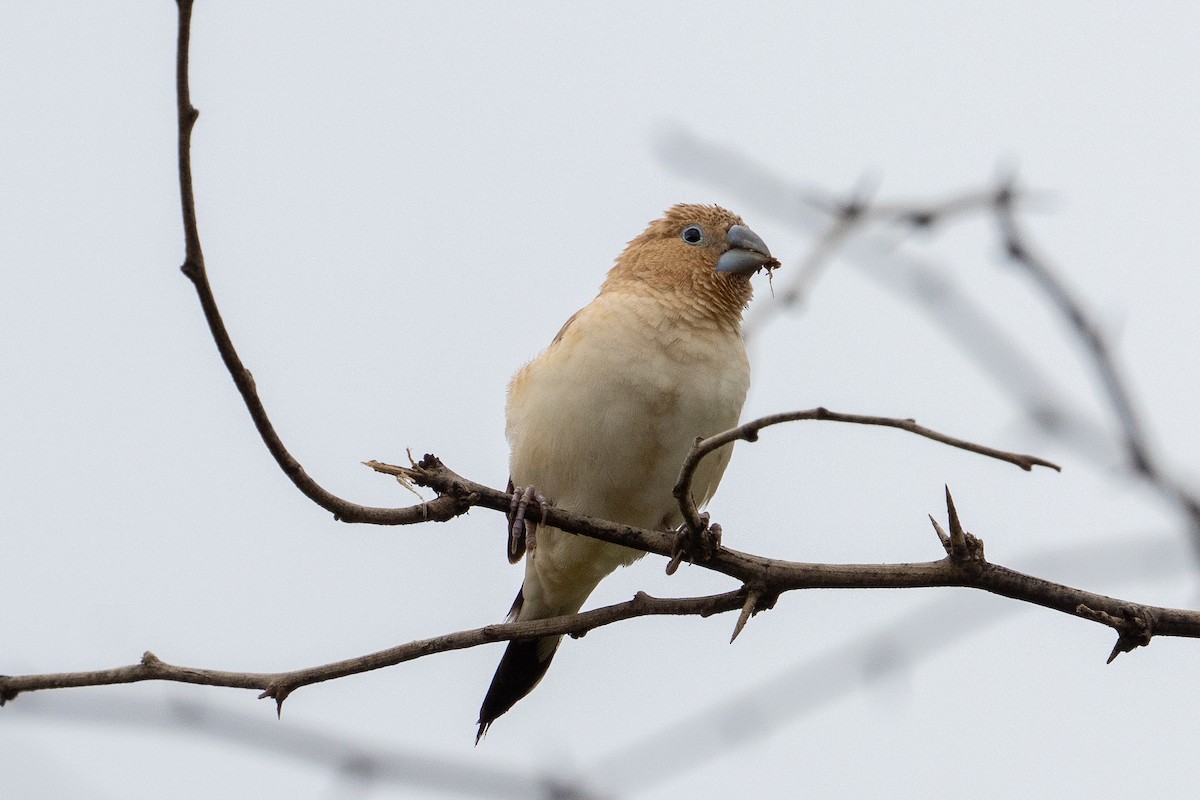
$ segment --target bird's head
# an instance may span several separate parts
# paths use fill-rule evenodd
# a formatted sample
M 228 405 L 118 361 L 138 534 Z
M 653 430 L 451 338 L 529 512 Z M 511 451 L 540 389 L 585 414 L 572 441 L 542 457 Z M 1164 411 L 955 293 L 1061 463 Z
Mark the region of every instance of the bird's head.
M 771 270 L 780 266 L 766 245 L 737 215 L 721 207 L 692 204 L 680 204 L 671 208 L 630 243 L 618 259 L 605 284 L 605 288 L 619 288 L 622 284 L 639 285 L 676 302 L 682 301 L 705 316 L 737 322 L 752 293 L 749 277 L 761 269 Z

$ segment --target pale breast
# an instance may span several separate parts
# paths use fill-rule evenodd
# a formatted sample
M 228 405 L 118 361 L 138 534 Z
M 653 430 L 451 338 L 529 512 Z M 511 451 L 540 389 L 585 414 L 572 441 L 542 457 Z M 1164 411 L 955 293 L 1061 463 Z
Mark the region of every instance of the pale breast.
M 580 312 L 552 346 L 515 377 L 510 387 L 506 430 L 512 449 L 510 472 L 516 485 L 534 484 L 557 506 L 638 526 L 661 528 L 678 524 L 677 510 L 671 491 L 682 461 L 696 436 L 707 436 L 736 425 L 748 389 L 749 373 L 744 346 L 736 330 L 692 329 L 671 318 L 669 310 L 652 308 L 644 298 L 605 293 Z M 704 461 L 693 484 L 697 502 L 709 499 L 730 456 L 728 448 Z

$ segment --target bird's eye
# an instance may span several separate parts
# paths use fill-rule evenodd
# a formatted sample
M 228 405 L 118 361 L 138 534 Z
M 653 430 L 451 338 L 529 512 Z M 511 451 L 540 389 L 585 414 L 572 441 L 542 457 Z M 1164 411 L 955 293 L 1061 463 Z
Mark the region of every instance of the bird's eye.
M 702 230 L 699 226 L 693 225 L 684 229 L 681 234 L 681 238 L 686 242 L 693 245 L 700 244 L 703 238 Z

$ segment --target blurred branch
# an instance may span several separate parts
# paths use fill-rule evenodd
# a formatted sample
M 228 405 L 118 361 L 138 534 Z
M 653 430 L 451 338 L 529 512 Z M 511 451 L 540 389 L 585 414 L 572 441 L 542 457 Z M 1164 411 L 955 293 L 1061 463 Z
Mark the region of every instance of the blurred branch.
M 829 210 L 831 217 L 829 224 L 817 238 L 807 253 L 792 272 L 792 276 L 776 295 L 773 291 L 774 304 L 757 304 L 743 322 L 743 336 L 748 340 L 755 336 L 768 319 L 777 312 L 803 303 L 823 268 L 832 261 L 842 243 L 860 227 L 864 219 L 863 211 L 867 200 L 864 190 L 860 189 L 851 199 Z
M 366 786 L 405 786 L 418 790 L 506 800 L 557 800 L 567 798 L 598 800 L 607 795 L 591 790 L 570 776 L 537 774 L 534 770 L 484 762 L 481 758 L 453 758 L 369 742 L 360 737 L 330 732 L 328 724 L 318 727 L 294 720 L 282 726 L 259 714 L 253 714 L 231 707 L 179 697 L 130 704 L 116 697 L 93 694 L 85 698 L 44 695 L 27 699 L 8 712 L 33 719 L 102 726 L 121 726 L 138 731 L 207 737 L 237 747 L 250 748 L 312 766 L 326 768 L 333 774 Z
M 774 295 L 775 303 L 758 303 L 747 316 L 743 329 L 745 336 L 750 339 L 773 315 L 805 302 L 820 272 L 828 266 L 846 241 L 862 234 L 871 224 L 885 224 L 913 230 L 928 230 L 959 216 L 991 212 L 995 208 L 1000 190 L 965 191 L 935 202 L 919 201 L 907 203 L 873 201 L 875 182 L 863 179 L 847 200 L 839 200 L 825 193 L 810 190 L 806 192 L 805 203 L 825 216 L 823 227 L 795 270 L 790 271 L 792 278 Z M 1007 189 L 1011 201 L 1018 199 Z
M 951 274 L 895 247 L 895 243 L 868 231 L 863 222 L 874 217 L 863 210 L 856 215 L 854 236 L 839 233 L 836 251 L 819 240 L 836 238 L 828 230 L 837 226 L 846 206 L 868 200 L 861 189 L 847 203 L 829 199 L 827 191 L 782 180 L 776 172 L 754 162 L 734 150 L 679 132 L 662 140 L 657 150 L 663 163 L 691 179 L 708 181 L 796 230 L 819 239 L 810 258 L 840 255 L 846 262 L 917 307 L 936 324 L 992 379 L 995 386 L 1013 399 L 1036 426 L 1098 461 L 1112 453 L 1104 428 L 1067 399 L 1045 372 L 1012 340 L 1011 336 L 960 288 Z M 991 192 L 964 192 L 943 203 L 916 203 L 909 206 L 908 219 L 936 221 L 947 218 L 938 214 L 944 208 L 951 216 L 977 209 L 987 211 L 983 198 L 992 196 Z M 774 304 L 761 299 L 745 323 L 752 332 L 760 329 L 765 320 L 786 306 L 787 287 Z M 882 220 L 905 220 L 899 204 L 878 204 Z
M 1120 428 L 1130 468 L 1180 506 L 1187 516 L 1193 546 L 1200 553 L 1200 496 L 1166 473 L 1154 455 L 1130 392 L 1105 335 L 1050 264 L 1032 243 L 1027 232 L 1017 219 L 1013 208 L 1011 182 L 1001 182 L 994 205 L 996 223 L 1007 254 L 1033 281 L 1059 311 L 1083 344 Z
M 1083 342 L 1097 372 L 1106 396 L 1124 433 L 1125 445 L 1134 468 L 1148 476 L 1153 472 L 1143 429 L 1124 381 L 1117 370 L 1110 347 L 1099 328 L 1084 311 L 1081 304 L 1068 290 L 1043 257 L 1036 253 L 1016 218 L 1013 206 L 1011 183 L 1003 182 L 996 193 L 992 205 L 1006 254 L 1029 275 L 1065 318 Z
M 956 215 L 981 212 L 993 215 L 1007 255 L 1028 274 L 1064 317 L 1085 346 L 1121 433 L 1120 446 L 1129 469 L 1176 503 L 1187 516 L 1192 541 L 1200 553 L 1200 494 L 1166 472 L 1155 457 L 1129 391 L 1104 334 L 1033 244 L 1017 217 L 1015 206 L 1029 197 L 1028 192 L 1018 192 L 1010 176 L 1002 176 L 991 189 L 962 192 L 938 202 L 878 203 L 861 187 L 845 202 L 819 190 L 791 185 L 731 150 L 706 143 L 687 134 L 675 134 L 659 151 L 666 163 L 736 191 L 768 212 L 817 237 L 793 282 L 780 291 L 776 304 L 761 303 L 747 321 L 747 328 L 755 332 L 768 316 L 800 301 L 816 272 L 838 252 L 917 303 L 997 381 L 998 386 L 1018 399 L 1034 424 L 1096 460 L 1110 449 L 1101 445 L 1110 438 L 1101 424 L 1083 421 L 1087 417 L 1051 389 L 1050 381 L 947 276 L 866 234 L 866 225 L 873 221 L 925 229 Z

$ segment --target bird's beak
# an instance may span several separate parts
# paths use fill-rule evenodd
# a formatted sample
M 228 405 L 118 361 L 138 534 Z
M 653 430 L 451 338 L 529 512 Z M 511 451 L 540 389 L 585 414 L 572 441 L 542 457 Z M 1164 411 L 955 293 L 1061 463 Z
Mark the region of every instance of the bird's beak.
M 748 227 L 741 225 L 733 225 L 729 230 L 727 236 L 728 249 L 719 257 L 716 267 L 717 272 L 748 275 L 764 267 L 770 267 L 779 263 L 771 256 L 769 249 L 762 239 Z

